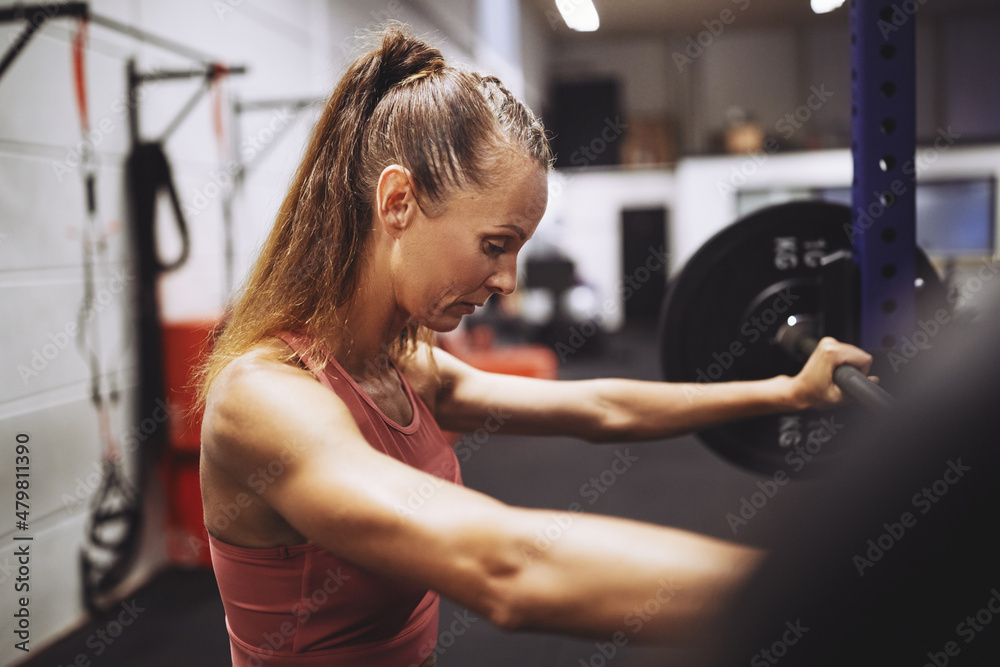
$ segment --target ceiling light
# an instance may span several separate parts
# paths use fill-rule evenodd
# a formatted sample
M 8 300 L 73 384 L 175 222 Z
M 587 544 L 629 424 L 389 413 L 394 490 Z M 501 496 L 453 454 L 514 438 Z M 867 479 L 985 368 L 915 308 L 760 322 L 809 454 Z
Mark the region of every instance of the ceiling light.
M 844 0 L 811 0 L 811 6 L 813 11 L 817 14 L 821 14 L 830 12 L 838 8 L 844 4 Z
M 556 5 L 567 26 L 573 30 L 589 32 L 597 30 L 600 24 L 600 20 L 592 0 L 557 0 Z

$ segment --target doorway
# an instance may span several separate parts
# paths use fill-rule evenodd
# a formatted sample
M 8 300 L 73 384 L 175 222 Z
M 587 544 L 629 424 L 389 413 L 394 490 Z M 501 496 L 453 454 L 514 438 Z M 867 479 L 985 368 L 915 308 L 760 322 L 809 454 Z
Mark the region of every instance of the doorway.
M 621 224 L 622 272 L 625 326 L 631 328 L 656 328 L 666 290 L 667 268 L 665 258 L 668 253 L 666 242 L 667 210 L 663 207 L 656 208 L 628 209 L 622 211 Z

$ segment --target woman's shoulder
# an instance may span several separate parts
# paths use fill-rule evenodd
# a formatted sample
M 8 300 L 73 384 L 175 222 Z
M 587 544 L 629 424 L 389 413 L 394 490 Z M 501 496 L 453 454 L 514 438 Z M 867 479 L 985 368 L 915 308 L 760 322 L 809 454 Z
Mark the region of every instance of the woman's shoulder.
M 272 337 L 262 341 L 243 353 L 232 358 L 220 372 L 209 390 L 209 395 L 222 393 L 236 385 L 257 381 L 273 374 L 285 374 L 300 368 L 289 345 L 278 337 Z
M 210 427 L 213 423 L 212 418 L 222 413 L 229 413 L 247 403 L 260 400 L 276 386 L 288 386 L 290 380 L 297 378 L 310 378 L 315 382 L 315 377 L 300 365 L 287 343 L 278 338 L 268 338 L 230 360 L 217 375 L 207 392 L 205 406 L 205 424 Z
M 334 393 L 325 389 L 311 372 L 301 367 L 288 345 L 278 339 L 269 339 L 232 359 L 220 372 L 207 392 L 201 432 L 202 448 L 218 460 L 228 460 L 238 467 L 242 459 L 255 452 L 265 458 L 271 454 L 270 449 L 281 446 L 281 442 L 295 436 L 299 425 L 320 420 L 352 419 L 348 410 Z

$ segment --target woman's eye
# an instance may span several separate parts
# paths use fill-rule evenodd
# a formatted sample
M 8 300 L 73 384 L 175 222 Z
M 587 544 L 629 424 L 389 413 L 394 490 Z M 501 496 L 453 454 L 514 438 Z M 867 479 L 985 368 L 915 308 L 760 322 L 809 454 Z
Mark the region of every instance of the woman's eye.
M 497 245 L 491 242 L 487 242 L 487 248 L 488 254 L 496 255 L 500 255 L 505 253 L 505 248 Z

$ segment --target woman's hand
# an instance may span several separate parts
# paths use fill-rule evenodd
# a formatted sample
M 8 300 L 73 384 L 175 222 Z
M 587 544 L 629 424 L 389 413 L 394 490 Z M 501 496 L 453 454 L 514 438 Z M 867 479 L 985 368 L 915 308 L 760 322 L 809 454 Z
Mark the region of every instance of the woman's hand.
M 793 379 L 793 401 L 799 409 L 819 409 L 832 407 L 845 402 L 847 398 L 833 382 L 833 372 L 836 367 L 845 364 L 853 365 L 866 374 L 869 372 L 873 359 L 870 354 L 854 346 L 840 342 L 830 337 L 823 337 L 801 371 Z M 878 378 L 869 375 L 871 380 L 878 382 Z

